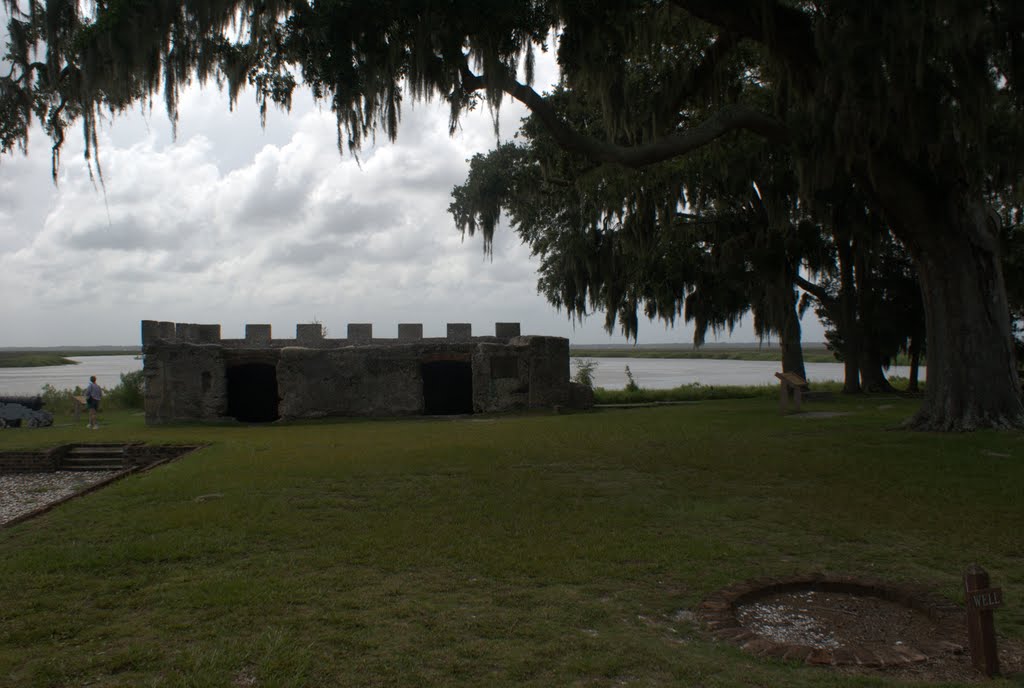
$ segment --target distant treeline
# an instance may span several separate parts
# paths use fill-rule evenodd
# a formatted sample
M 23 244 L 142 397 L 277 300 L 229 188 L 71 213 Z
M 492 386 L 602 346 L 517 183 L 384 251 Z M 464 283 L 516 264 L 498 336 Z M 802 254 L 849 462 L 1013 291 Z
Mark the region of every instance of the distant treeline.
M 603 347 L 572 346 L 570 352 L 570 356 L 589 358 L 617 357 L 632 358 L 692 359 L 742 360 L 753 361 L 779 361 L 781 356 L 779 349 L 743 348 L 739 347 L 696 349 L 670 347 L 662 349 L 654 346 L 637 348 L 631 347 L 615 348 Z M 837 362 L 832 352 L 823 347 L 809 347 L 804 350 L 804 362 Z
M 0 368 L 23 367 L 37 367 L 67 365 L 78 363 L 69 357 L 80 357 L 118 355 L 136 355 L 140 353 L 138 347 L 125 347 L 123 348 L 108 348 L 92 350 L 81 349 L 51 350 L 0 350 Z
M 715 346 L 697 349 L 680 346 L 668 346 L 661 348 L 656 345 L 637 347 L 590 346 L 580 345 L 570 347 L 570 355 L 574 357 L 591 358 L 615 357 L 620 358 L 701 359 L 762 361 L 778 361 L 782 358 L 778 348 L 760 348 L 756 346 L 745 347 L 735 345 Z M 808 363 L 834 363 L 839 362 L 834 354 L 823 345 L 805 345 L 803 349 L 803 360 Z M 909 365 L 908 358 L 901 354 L 891 364 L 896 365 Z

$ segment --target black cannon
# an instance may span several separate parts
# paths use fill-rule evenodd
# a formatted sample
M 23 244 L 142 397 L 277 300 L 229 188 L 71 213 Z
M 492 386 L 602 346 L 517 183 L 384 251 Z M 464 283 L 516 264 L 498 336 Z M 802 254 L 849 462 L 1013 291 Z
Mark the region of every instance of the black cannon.
M 4 396 L 0 395 L 0 403 L 7 404 L 13 403 L 22 405 L 34 411 L 41 410 L 45 403 L 41 395 L 31 396 Z
M 0 396 L 0 428 L 25 426 L 31 428 L 50 426 L 53 422 L 53 417 L 51 413 L 42 409 L 44 402 L 41 396 L 31 397 Z

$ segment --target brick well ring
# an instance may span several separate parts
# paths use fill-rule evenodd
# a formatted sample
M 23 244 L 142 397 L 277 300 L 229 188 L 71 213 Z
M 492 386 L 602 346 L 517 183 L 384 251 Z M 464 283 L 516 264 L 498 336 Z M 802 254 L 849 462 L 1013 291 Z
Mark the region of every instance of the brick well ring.
M 944 654 L 964 652 L 965 619 L 962 607 L 928 590 L 896 585 L 881 580 L 852 576 L 815 573 L 790 577 L 754 579 L 731 585 L 708 596 L 698 605 L 697 616 L 716 639 L 728 642 L 751 654 L 827 666 L 891 667 L 923 662 Z M 760 635 L 743 625 L 737 615 L 737 608 L 772 595 L 811 591 L 823 593 L 836 593 L 876 598 L 907 607 L 926 616 L 935 625 L 936 631 L 929 639 L 915 641 L 915 645 L 903 644 L 883 648 L 848 645 L 831 648 L 814 647 L 798 643 L 782 642 Z

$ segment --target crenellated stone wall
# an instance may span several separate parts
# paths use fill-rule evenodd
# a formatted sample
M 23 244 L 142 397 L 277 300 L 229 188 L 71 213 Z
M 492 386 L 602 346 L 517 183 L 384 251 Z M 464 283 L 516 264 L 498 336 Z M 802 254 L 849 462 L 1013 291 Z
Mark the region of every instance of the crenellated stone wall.
M 221 339 L 220 325 L 142 321 L 146 419 L 148 423 L 237 419 L 251 421 L 339 416 L 393 416 L 398 415 L 505 412 L 539 407 L 588 406 L 586 395 L 580 395 L 569 379 L 569 340 L 556 337 L 521 336 L 519 323 L 496 323 L 494 335 L 473 336 L 469 323 L 449 323 L 446 337 L 424 338 L 422 323 L 399 323 L 396 338 L 375 338 L 372 323 L 349 323 L 345 338 L 327 338 L 320 323 L 297 324 L 294 338 L 274 339 L 269 324 L 246 325 L 244 339 Z
M 345 338 L 329 338 L 324 336 L 324 326 L 319 323 L 300 323 L 296 325 L 294 337 L 273 339 L 271 324 L 245 324 L 245 337 L 241 339 L 221 338 L 221 324 L 179 323 L 143 320 L 141 324 L 142 347 L 158 342 L 171 343 L 216 344 L 229 348 L 306 346 L 312 348 L 336 348 L 358 345 L 381 345 L 403 342 L 423 341 L 428 342 L 506 342 L 520 335 L 520 323 L 495 322 L 495 334 L 488 336 L 473 336 L 471 323 L 447 323 L 445 337 L 424 338 L 422 323 L 401 323 L 397 325 L 397 333 L 395 338 L 374 337 L 372 323 L 348 323 Z

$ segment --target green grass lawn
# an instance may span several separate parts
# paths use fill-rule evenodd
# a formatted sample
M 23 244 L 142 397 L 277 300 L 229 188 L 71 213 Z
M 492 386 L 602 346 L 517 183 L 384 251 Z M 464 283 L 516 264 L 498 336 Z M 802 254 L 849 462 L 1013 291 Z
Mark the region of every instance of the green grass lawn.
M 829 570 L 924 584 L 958 600 L 961 571 L 972 561 L 985 565 L 1008 602 L 996 615 L 1001 635 L 1024 638 L 1024 508 L 1024 437 L 1021 433 L 925 434 L 893 430 L 917 402 L 878 397 L 812 402 L 805 409 L 849 413 L 833 418 L 781 417 L 774 399 L 711 401 L 682 406 L 563 415 L 315 423 L 273 426 L 144 426 L 139 414 L 105 414 L 98 434 L 68 422 L 45 430 L 0 432 L 0 450 L 87 440 L 144 440 L 151 443 L 210 443 L 207 448 L 0 531 L 0 686 L 619 686 L 899 686 L 895 681 L 758 659 L 713 640 L 687 616 L 704 596 L 732 582 L 764 575 Z

